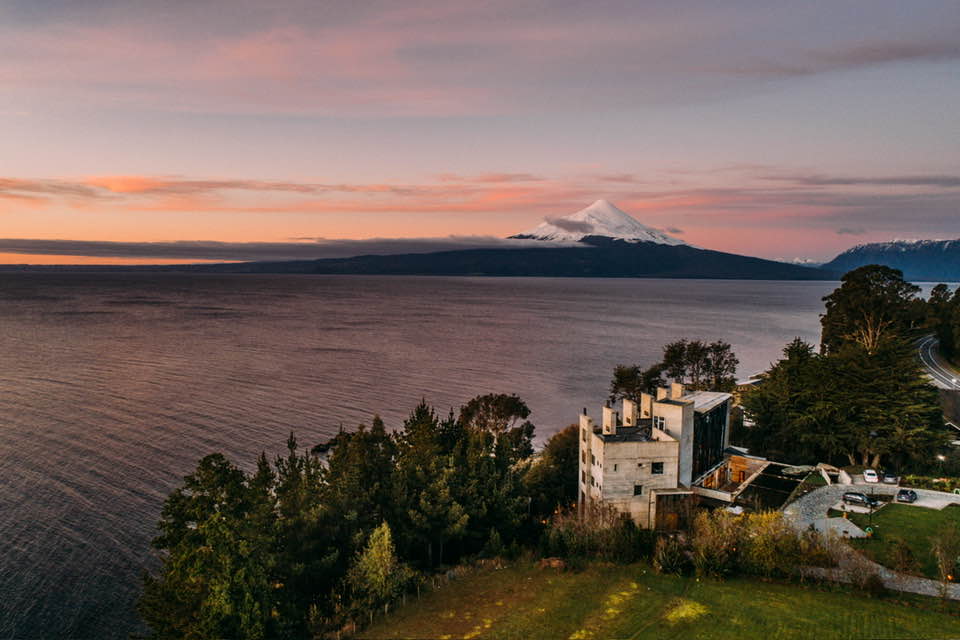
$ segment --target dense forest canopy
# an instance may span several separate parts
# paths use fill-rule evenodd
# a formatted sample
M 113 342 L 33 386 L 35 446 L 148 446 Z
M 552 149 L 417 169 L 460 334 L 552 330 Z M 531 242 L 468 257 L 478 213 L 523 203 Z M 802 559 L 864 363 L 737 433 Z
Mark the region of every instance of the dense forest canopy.
M 736 371 L 739 361 L 733 352 L 730 344 L 720 340 L 710 343 L 697 340 L 681 339 L 664 346 L 661 360 L 646 367 L 639 365 L 616 365 L 611 382 L 609 400 L 613 402 L 625 398 L 639 402 L 641 393 L 654 394 L 657 388 L 665 385 L 668 380 L 685 383 L 690 390 L 732 391 L 736 383 Z
M 564 429 L 549 440 L 540 456 L 534 460 L 529 407 L 517 396 L 494 394 L 471 399 L 456 416 L 441 417 L 422 401 L 397 431 L 391 434 L 379 418 L 353 432 L 343 432 L 315 451 L 303 450 L 291 435 L 286 454 L 271 463 L 261 454 L 255 472 L 247 475 L 220 454 L 206 456 L 165 503 L 155 544 L 163 563 L 158 573 L 146 576 L 139 610 L 155 638 L 301 638 L 319 635 L 375 607 L 385 606 L 424 572 L 475 555 L 496 555 L 540 536 L 544 521 L 559 508 L 576 502 L 577 428 Z
M 886 464 L 901 470 L 906 464 L 929 459 L 944 443 L 943 417 L 937 390 L 929 384 L 916 352 L 915 340 L 924 334 L 952 335 L 956 323 L 955 300 L 945 285 L 938 285 L 928 300 L 918 297 L 919 288 L 903 280 L 900 271 L 872 264 L 845 274 L 840 287 L 824 298 L 825 312 L 821 318 L 823 332 L 819 350 L 797 338 L 783 349 L 783 357 L 764 374 L 761 384 L 743 394 L 743 407 L 754 426 L 741 431 L 744 442 L 755 453 L 790 462 L 838 461 L 876 467 Z

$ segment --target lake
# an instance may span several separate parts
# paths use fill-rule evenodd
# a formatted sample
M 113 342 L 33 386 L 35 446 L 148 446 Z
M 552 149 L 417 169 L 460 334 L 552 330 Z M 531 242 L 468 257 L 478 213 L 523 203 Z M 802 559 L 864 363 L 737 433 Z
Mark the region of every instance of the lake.
M 248 469 L 259 452 L 279 453 L 291 431 L 308 447 L 379 415 L 394 428 L 423 397 L 443 413 L 479 393 L 518 393 L 531 408 L 539 442 L 576 419 L 582 406 L 598 414 L 615 364 L 653 364 L 663 344 L 683 337 L 730 341 L 740 359 L 740 377 L 765 369 L 793 336 L 816 342 L 823 298 L 837 283 L 696 280 L 477 278 L 143 274 L 0 274 L 0 638 L 124 638 L 139 627 L 133 608 L 142 570 L 154 564 L 149 546 L 164 498 L 206 453 L 221 451 Z

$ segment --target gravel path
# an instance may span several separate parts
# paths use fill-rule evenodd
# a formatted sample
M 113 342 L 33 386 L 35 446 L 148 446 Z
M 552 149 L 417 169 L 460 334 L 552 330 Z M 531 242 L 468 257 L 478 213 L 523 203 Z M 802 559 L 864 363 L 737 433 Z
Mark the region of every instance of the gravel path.
M 839 567 L 830 569 L 808 567 L 803 570 L 804 575 L 842 582 L 854 582 L 856 576 L 871 573 L 879 575 L 888 589 L 905 592 L 937 597 L 945 595 L 951 599 L 960 600 L 960 584 L 945 584 L 935 580 L 899 573 L 872 561 L 859 553 L 852 552 L 841 557 Z M 799 527 L 805 529 L 813 525 L 819 530 L 832 527 L 823 523 L 827 520 L 827 511 L 840 500 L 844 492 L 855 491 L 880 495 L 895 495 L 900 487 L 880 484 L 847 484 L 822 487 L 803 496 L 783 509 L 785 514 L 793 519 Z M 960 504 L 960 496 L 944 492 L 916 489 L 920 501 L 940 507 L 952 503 Z M 843 527 L 856 526 L 841 518 L 829 520 L 840 520 Z

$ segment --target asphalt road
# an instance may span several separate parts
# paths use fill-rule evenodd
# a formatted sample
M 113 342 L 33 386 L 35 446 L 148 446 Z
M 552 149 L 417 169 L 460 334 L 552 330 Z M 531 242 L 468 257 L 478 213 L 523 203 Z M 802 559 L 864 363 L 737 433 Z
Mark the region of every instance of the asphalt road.
M 933 384 L 942 389 L 960 390 L 960 375 L 945 365 L 940 358 L 937 349 L 938 342 L 934 336 L 928 336 L 918 341 L 918 354 L 921 361 L 927 370 Z

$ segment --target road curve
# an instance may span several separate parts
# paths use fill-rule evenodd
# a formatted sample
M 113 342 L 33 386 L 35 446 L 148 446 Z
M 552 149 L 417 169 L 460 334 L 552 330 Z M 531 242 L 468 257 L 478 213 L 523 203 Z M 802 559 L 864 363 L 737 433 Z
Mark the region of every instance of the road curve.
M 960 376 L 942 362 L 937 351 L 938 340 L 931 335 L 920 339 L 917 344 L 919 358 L 927 371 L 932 383 L 939 388 L 953 390 L 960 390 Z

